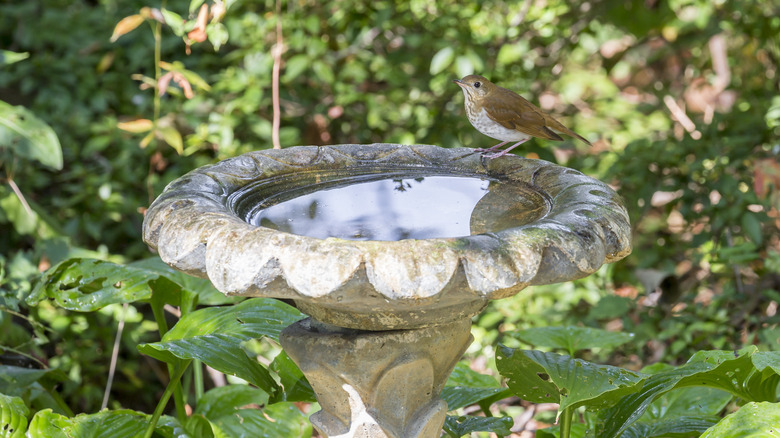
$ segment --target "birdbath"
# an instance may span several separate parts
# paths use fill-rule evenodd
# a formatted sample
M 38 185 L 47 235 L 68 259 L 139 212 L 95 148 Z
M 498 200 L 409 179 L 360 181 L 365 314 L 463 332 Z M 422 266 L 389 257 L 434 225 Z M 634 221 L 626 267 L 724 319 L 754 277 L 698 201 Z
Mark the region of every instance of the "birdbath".
M 573 169 L 511 155 L 488 160 L 466 148 L 448 149 L 426 145 L 371 144 L 292 148 L 252 152 L 195 170 L 171 183 L 148 210 L 144 223 L 144 241 L 157 250 L 164 263 L 191 275 L 208 279 L 224 294 L 289 299 L 308 317 L 282 331 L 281 344 L 309 380 L 323 409 L 310 417 L 314 426 L 326 437 L 439 437 L 448 405 L 438 397 L 450 373 L 471 341 L 471 318 L 485 308 L 489 300 L 511 297 L 530 285 L 548 284 L 582 278 L 630 253 L 630 224 L 621 199 L 610 187 Z

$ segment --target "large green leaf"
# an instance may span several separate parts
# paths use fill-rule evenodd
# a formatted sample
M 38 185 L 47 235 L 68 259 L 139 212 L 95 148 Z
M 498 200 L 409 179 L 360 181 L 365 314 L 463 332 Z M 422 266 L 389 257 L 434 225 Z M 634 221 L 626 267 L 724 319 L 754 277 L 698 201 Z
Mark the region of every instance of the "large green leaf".
M 56 134 L 51 127 L 24 107 L 11 105 L 5 102 L 0 101 L 0 148 L 8 147 L 20 158 L 38 161 L 45 165 L 58 170 L 62 169 L 63 162 L 61 145 Z
M 230 385 L 210 390 L 200 399 L 192 417 L 205 419 L 209 422 L 214 436 L 223 437 L 256 436 L 291 437 L 303 437 L 310 436 L 312 429 L 306 417 L 291 403 L 286 402 L 267 405 L 268 399 L 268 394 L 262 390 L 244 385 Z M 196 423 L 203 421 L 190 419 L 188 422 Z
M 517 331 L 510 334 L 535 347 L 545 347 L 565 350 L 573 356 L 576 351 L 595 348 L 613 348 L 632 340 L 634 335 L 630 333 L 622 333 L 593 328 L 572 326 L 565 327 L 537 327 Z
M 54 388 L 60 382 L 67 380 L 67 376 L 63 371 L 55 369 L 44 370 L 5 365 L 0 365 L 0 392 L 7 395 L 20 397 L 29 406 L 36 410 L 50 408 L 57 412 L 65 414 L 71 412 L 64 412 L 62 406 L 58 404 L 53 394 Z
M 198 303 L 204 305 L 219 305 L 238 302 L 244 299 L 244 297 L 233 296 L 229 297 L 220 292 L 206 279 L 198 278 L 178 271 L 166 264 L 158 257 L 152 257 L 132 263 L 126 265 L 132 268 L 140 268 L 163 276 L 179 285 L 182 289 L 190 291 L 198 296 Z
M 15 63 L 28 58 L 29 56 L 29 52 L 14 52 L 6 50 L 0 50 L 0 66 L 3 66 Z
M 574 408 L 584 405 L 591 407 L 598 407 L 612 404 L 621 397 L 639 390 L 644 377 L 640 374 L 612 366 L 595 364 L 568 356 L 531 350 L 518 350 L 499 345 L 496 357 L 496 364 L 500 373 L 509 379 L 507 383 L 510 389 L 522 399 L 537 403 L 549 402 L 560 403 L 559 413 L 570 406 Z
M 224 373 L 240 377 L 273 395 L 280 389 L 268 371 L 253 358 L 249 357 L 241 345 L 246 341 L 266 336 L 277 340 L 282 329 L 301 319 L 303 315 L 295 309 L 277 300 L 261 298 L 247 300 L 232 306 L 204 308 L 185 315 L 172 329 L 165 334 L 160 342 L 139 345 L 138 349 L 143 353 L 163 361 L 172 362 L 176 359 L 199 359 L 204 363 Z
M 775 438 L 780 437 L 780 404 L 765 402 L 759 403 L 751 402 L 743 406 L 736 412 L 726 417 L 720 422 L 703 433 L 700 438 L 721 438 L 728 437 L 751 438 Z
M 59 306 L 69 310 L 88 312 L 97 310 L 110 304 L 132 302 L 149 299 L 152 293 L 148 283 L 159 278 L 158 273 L 95 259 L 72 258 L 64 261 L 48 270 L 27 299 L 28 305 L 34 305 L 45 298 L 53 299 Z
M 467 364 L 461 362 L 456 365 L 446 384 L 441 393 L 441 398 L 447 403 L 449 412 L 481 401 L 489 398 L 496 397 L 496 395 L 506 391 L 494 377 L 478 373 L 470 369 Z
M 195 278 L 174 270 L 166 265 L 157 257 L 154 257 L 126 265 L 122 265 L 102 260 L 85 258 L 73 258 L 66 260 L 51 268 L 46 272 L 27 299 L 27 304 L 33 305 L 46 298 L 52 299 L 61 307 L 71 310 L 87 312 L 97 310 L 110 304 L 141 301 L 151 299 L 152 289 L 165 295 L 165 301 L 179 306 L 181 296 L 187 294 L 197 294 L 199 303 L 211 305 L 228 303 L 243 299 L 242 297 L 226 297 L 215 289 L 207 280 Z
M 762 363 L 770 356 L 757 352 L 755 345 L 738 352 L 737 357 L 733 351 L 699 351 L 686 364 L 647 377 L 640 391 L 623 397 L 618 403 L 601 413 L 602 421 L 597 428 L 597 436 L 606 438 L 617 437 L 642 416 L 654 400 L 666 393 L 677 388 L 700 386 L 719 389 L 748 401 L 774 401 L 780 377 L 771 367 L 766 366 L 760 369 L 752 362 L 755 357 Z
M 312 402 L 316 402 L 316 396 L 310 384 L 297 365 L 292 360 L 286 352 L 283 351 L 274 358 L 270 365 L 270 369 L 274 371 L 278 376 L 284 392 L 271 401 L 275 402 L 280 401 L 289 401 L 293 402 L 297 401 Z
M 7 438 L 23 438 L 27 429 L 27 417 L 29 414 L 29 410 L 21 398 L 17 397 L 0 394 L 0 437 Z
M 134 438 L 142 436 L 148 424 L 149 416 L 132 410 L 106 410 L 93 414 L 81 414 L 71 418 L 52 412 L 49 408 L 36 413 L 29 425 L 28 434 L 33 437 L 64 438 L 76 437 L 81 438 Z
M 507 416 L 503 417 L 498 417 L 456 416 L 447 416 L 444 423 L 443 428 L 447 435 L 451 437 L 459 437 L 470 434 L 473 432 L 492 432 L 500 436 L 506 436 L 511 434 L 511 428 L 514 423 L 512 418 Z

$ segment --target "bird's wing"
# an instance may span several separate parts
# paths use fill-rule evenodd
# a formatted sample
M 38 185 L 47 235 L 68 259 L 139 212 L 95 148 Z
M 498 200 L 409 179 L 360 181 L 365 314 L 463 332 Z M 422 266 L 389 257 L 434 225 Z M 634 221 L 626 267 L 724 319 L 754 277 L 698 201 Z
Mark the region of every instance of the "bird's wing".
M 535 137 L 552 140 L 561 141 L 564 139 L 547 127 L 547 118 L 542 110 L 529 102 L 521 96 L 507 89 L 500 88 L 495 92 L 500 93 L 500 98 L 492 101 L 490 110 L 487 110 L 488 117 L 508 129 L 513 129 Z

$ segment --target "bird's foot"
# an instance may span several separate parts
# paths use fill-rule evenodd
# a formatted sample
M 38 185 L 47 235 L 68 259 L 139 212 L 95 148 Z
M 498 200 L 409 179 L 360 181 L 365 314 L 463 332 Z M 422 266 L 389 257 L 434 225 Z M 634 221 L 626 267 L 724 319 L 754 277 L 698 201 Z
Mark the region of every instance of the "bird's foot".
M 491 159 L 498 158 L 500 157 L 508 154 L 509 150 L 507 150 L 509 149 L 497 152 L 492 152 L 488 153 L 489 150 L 484 150 L 487 152 L 483 152 L 482 155 L 485 158 Z

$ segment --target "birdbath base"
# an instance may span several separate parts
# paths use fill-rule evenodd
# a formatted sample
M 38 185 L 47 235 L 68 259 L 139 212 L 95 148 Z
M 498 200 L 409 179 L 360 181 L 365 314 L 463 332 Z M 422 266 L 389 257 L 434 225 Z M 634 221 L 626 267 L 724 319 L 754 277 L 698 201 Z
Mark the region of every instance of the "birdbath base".
M 470 333 L 471 318 L 464 318 L 451 323 L 415 329 L 387 331 L 366 331 L 337 327 L 308 318 L 286 328 L 281 334 L 281 346 L 298 365 L 313 387 L 322 410 L 312 415 L 310 420 L 324 437 L 373 438 L 432 438 L 440 436 L 448 405 L 439 396 L 450 373 L 473 339 Z

